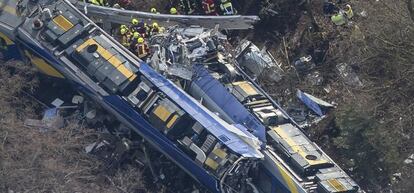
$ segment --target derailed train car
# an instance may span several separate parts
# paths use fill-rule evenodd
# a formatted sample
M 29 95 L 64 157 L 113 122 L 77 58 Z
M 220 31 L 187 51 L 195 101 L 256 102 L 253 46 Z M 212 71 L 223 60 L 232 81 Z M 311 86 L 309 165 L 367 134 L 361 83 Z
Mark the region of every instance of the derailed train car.
M 198 84 L 194 81 L 194 89 L 185 91 L 181 88 L 141 61 L 115 41 L 67 1 L 42 1 L 34 2 L 30 0 L 14 1 L 1 0 L 0 37 L 4 58 L 19 57 L 27 59 L 48 75 L 60 78 L 65 78 L 78 90 L 89 96 L 154 147 L 169 158 L 192 177 L 212 192 L 356 192 L 358 188 L 348 176 L 339 168 L 295 126 L 290 123 L 279 109 L 272 105 L 271 100 L 245 77 L 239 75 L 238 82 L 216 79 L 215 86 L 225 87 L 232 92 L 222 92 L 222 97 L 228 97 L 234 108 L 240 110 L 240 117 L 218 103 L 203 84 L 203 77 L 211 77 L 210 72 L 197 65 L 199 73 L 205 73 Z M 200 103 L 196 95 L 203 91 L 203 98 L 210 101 Z
M 171 27 L 165 34 L 161 34 L 152 38 L 151 43 L 155 53 L 149 61 L 152 66 L 171 80 L 179 83 L 182 88 L 225 121 L 232 124 L 242 125 L 262 142 L 262 152 L 265 156 L 263 161 L 259 163 L 259 169 L 253 179 L 254 184 L 257 184 L 258 192 L 358 192 L 358 186 L 349 176 L 314 143 L 309 139 L 297 125 L 294 120 L 253 81 L 251 77 L 260 75 L 263 71 L 275 69 L 275 65 L 270 65 L 270 58 L 262 53 L 258 53 L 259 49 L 250 44 L 243 44 L 237 53 L 231 53 L 232 48 L 227 48 L 228 44 L 225 36 L 214 29 L 210 30 L 198 27 L 189 27 L 185 28 Z M 232 54 L 245 56 L 238 60 L 237 56 L 233 58 Z M 256 62 L 256 66 L 252 63 L 252 59 Z M 268 64 L 259 64 L 263 62 L 268 62 Z

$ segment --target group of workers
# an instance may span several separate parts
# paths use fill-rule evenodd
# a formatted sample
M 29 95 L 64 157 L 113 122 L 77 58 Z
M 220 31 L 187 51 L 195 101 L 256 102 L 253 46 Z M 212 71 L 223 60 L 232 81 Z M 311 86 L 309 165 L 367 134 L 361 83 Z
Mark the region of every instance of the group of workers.
M 323 9 L 325 14 L 330 16 L 331 20 L 334 24 L 338 26 L 346 24 L 348 20 L 350 20 L 354 15 L 351 5 L 347 4 L 345 5 L 344 9 L 342 9 L 336 4 L 331 0 L 325 0 Z
M 179 0 L 178 4 L 183 14 L 190 15 L 209 15 L 213 16 L 220 15 L 233 15 L 237 14 L 237 12 L 233 5 L 232 1 L 230 0 Z M 173 5 L 170 9 L 170 14 L 178 14 L 177 10 Z
M 132 3 L 132 1 L 130 0 L 117 0 L 109 2 L 108 0 L 87 0 L 87 2 L 88 2 L 95 5 L 100 6 L 111 7 L 121 9 L 129 9 L 131 7 Z
M 179 2 L 177 3 L 171 3 L 168 7 L 167 9 L 169 9 L 169 14 L 176 15 L 182 14 L 189 15 L 209 15 L 213 16 L 222 15 L 233 15 L 237 14 L 237 12 L 232 3 L 231 0 L 219 0 L 221 1 L 213 0 L 179 0 Z M 159 14 L 159 13 L 156 8 L 151 8 L 151 13 Z M 179 6 L 180 11 L 177 9 L 175 5 Z M 215 6 L 218 5 L 220 6 Z
M 157 34 L 162 32 L 164 29 L 157 24 L 159 23 L 153 22 L 150 26 L 142 20 L 140 22 L 138 19 L 134 18 L 129 26 L 125 25 L 121 25 L 119 31 L 121 44 L 127 48 L 133 53 L 137 55 L 139 58 L 144 59 L 149 55 L 149 49 L 148 45 L 146 41 L 149 37 Z
M 169 10 L 169 14 L 173 14 L 198 15 L 233 15 L 237 14 L 237 12 L 233 5 L 232 0 L 174 0 L 169 4 L 168 4 L 166 9 Z M 100 6 L 112 7 L 120 9 L 130 9 L 132 5 L 132 0 L 86 0 L 90 3 L 95 5 Z M 151 13 L 159 13 L 155 8 L 151 8 Z
M 125 25 L 121 25 L 119 29 L 120 40 L 121 44 L 137 55 L 139 58 L 144 59 L 149 55 L 149 48 L 146 41 L 149 37 L 157 34 L 163 31 L 163 28 L 161 27 L 155 22 L 148 26 L 143 20 L 139 20 L 134 18 L 129 26 Z M 235 15 L 237 12 L 231 0 L 170 0 L 170 4 L 166 5 L 166 10 L 169 10 L 169 14 L 176 15 L 180 14 L 193 15 L 209 15 L 213 16 L 222 15 Z M 86 0 L 90 3 L 99 6 L 111 7 L 121 9 L 132 9 L 132 0 Z M 160 14 L 156 8 L 151 8 L 149 12 L 156 14 Z

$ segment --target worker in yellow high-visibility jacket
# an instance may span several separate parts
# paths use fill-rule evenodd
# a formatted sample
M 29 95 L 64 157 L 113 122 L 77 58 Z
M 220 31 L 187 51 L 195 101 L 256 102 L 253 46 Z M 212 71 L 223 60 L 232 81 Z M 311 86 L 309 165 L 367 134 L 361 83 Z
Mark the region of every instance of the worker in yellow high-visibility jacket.
M 232 2 L 229 0 L 221 0 L 221 3 L 220 8 L 224 16 L 225 15 L 234 15 L 238 12 L 234 9 Z
M 129 31 L 128 33 L 128 30 L 124 28 L 121 28 L 120 32 L 121 36 L 121 44 L 126 47 L 129 48 L 131 43 L 130 40 L 131 42 L 131 35 Z
M 350 19 L 354 16 L 354 14 L 352 8 L 349 4 L 347 4 L 345 9 L 344 12 L 345 10 L 345 14 L 349 20 Z
M 108 4 L 107 0 L 88 0 L 89 3 L 99 6 L 108 6 Z
M 331 20 L 334 24 L 338 26 L 343 25 L 346 23 L 346 18 L 342 12 L 338 12 L 340 13 L 337 13 L 332 16 L 331 15 Z

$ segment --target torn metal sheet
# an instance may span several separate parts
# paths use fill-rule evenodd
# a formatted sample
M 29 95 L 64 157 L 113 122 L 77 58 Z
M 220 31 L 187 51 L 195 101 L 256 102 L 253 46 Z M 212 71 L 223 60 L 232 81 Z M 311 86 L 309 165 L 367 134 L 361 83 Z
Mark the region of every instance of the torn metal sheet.
M 305 95 L 319 105 L 325 107 L 334 107 L 334 105 L 316 97 L 304 92 L 304 96 Z
M 319 116 L 323 116 L 324 114 L 318 104 L 302 92 L 303 91 L 297 90 L 297 96 L 305 105 Z
M 245 68 L 249 75 L 253 77 L 258 77 L 266 73 L 266 77 L 270 78 L 275 81 L 280 81 L 283 76 L 283 71 L 276 62 L 270 54 L 264 50 L 261 50 L 255 45 L 251 42 L 247 40 L 242 40 L 238 47 L 236 49 L 236 58 L 238 62 L 241 67 Z
M 56 107 L 59 107 L 64 104 L 64 101 L 58 98 L 56 98 L 51 104 Z
M 141 64 L 140 72 L 148 78 L 154 84 L 170 97 L 174 99 L 177 104 L 178 104 L 190 114 L 194 119 L 198 121 L 208 130 L 218 138 L 221 142 L 225 144 L 234 151 L 237 152 L 245 157 L 263 158 L 263 155 L 260 151 L 260 147 L 261 143 L 256 137 L 249 133 L 245 133 L 233 126 L 224 121 L 201 105 L 187 94 L 182 91 L 175 86 L 171 81 L 165 79 L 159 74 L 145 64 Z
M 336 67 L 339 74 L 342 78 L 345 83 L 351 86 L 362 87 L 363 85 L 363 84 L 351 66 L 350 66 L 346 63 L 341 63 L 336 66 Z
M 106 141 L 102 141 L 104 142 L 94 142 L 88 145 L 84 148 L 86 153 L 91 153 L 93 150 L 98 149 L 101 147 L 106 146 L 104 145 L 108 145 Z
M 179 77 L 186 80 L 191 80 L 192 76 L 193 76 L 193 72 L 190 70 L 177 65 L 173 65 L 168 68 L 168 74 L 171 75 Z
M 57 108 L 50 108 L 52 109 L 47 109 L 44 113 L 43 117 L 41 120 L 31 119 L 27 119 L 25 120 L 24 125 L 28 127 L 35 127 L 40 129 L 40 131 L 45 132 L 49 130 L 59 129 L 64 127 L 64 119 L 59 114 L 59 112 Z

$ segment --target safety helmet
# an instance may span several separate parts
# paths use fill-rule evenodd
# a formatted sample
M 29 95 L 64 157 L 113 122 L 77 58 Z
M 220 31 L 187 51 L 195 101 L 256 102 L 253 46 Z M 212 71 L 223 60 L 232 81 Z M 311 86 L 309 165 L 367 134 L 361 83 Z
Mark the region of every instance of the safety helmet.
M 127 29 L 129 28 L 125 25 L 121 25 L 120 28 L 123 29 Z
M 150 11 L 152 13 L 157 13 L 157 12 L 156 8 L 151 8 Z
M 144 38 L 140 37 L 139 39 L 138 37 L 138 43 L 144 43 Z
M 133 34 L 133 38 L 139 38 L 140 36 L 139 32 L 134 32 Z
M 177 9 L 173 7 L 170 9 L 170 14 L 177 14 Z
M 116 2 L 113 6 L 113 8 L 121 9 L 122 7 L 117 3 Z
M 131 22 L 133 25 L 137 25 L 139 23 L 138 19 L 134 18 L 134 20 L 133 18 Z
M 154 22 L 152 25 L 153 28 L 158 28 L 159 27 L 158 23 Z
M 126 34 L 127 30 L 128 29 L 122 28 L 120 31 L 121 35 L 122 35 Z
M 221 0 L 222 3 L 225 3 L 229 0 Z

